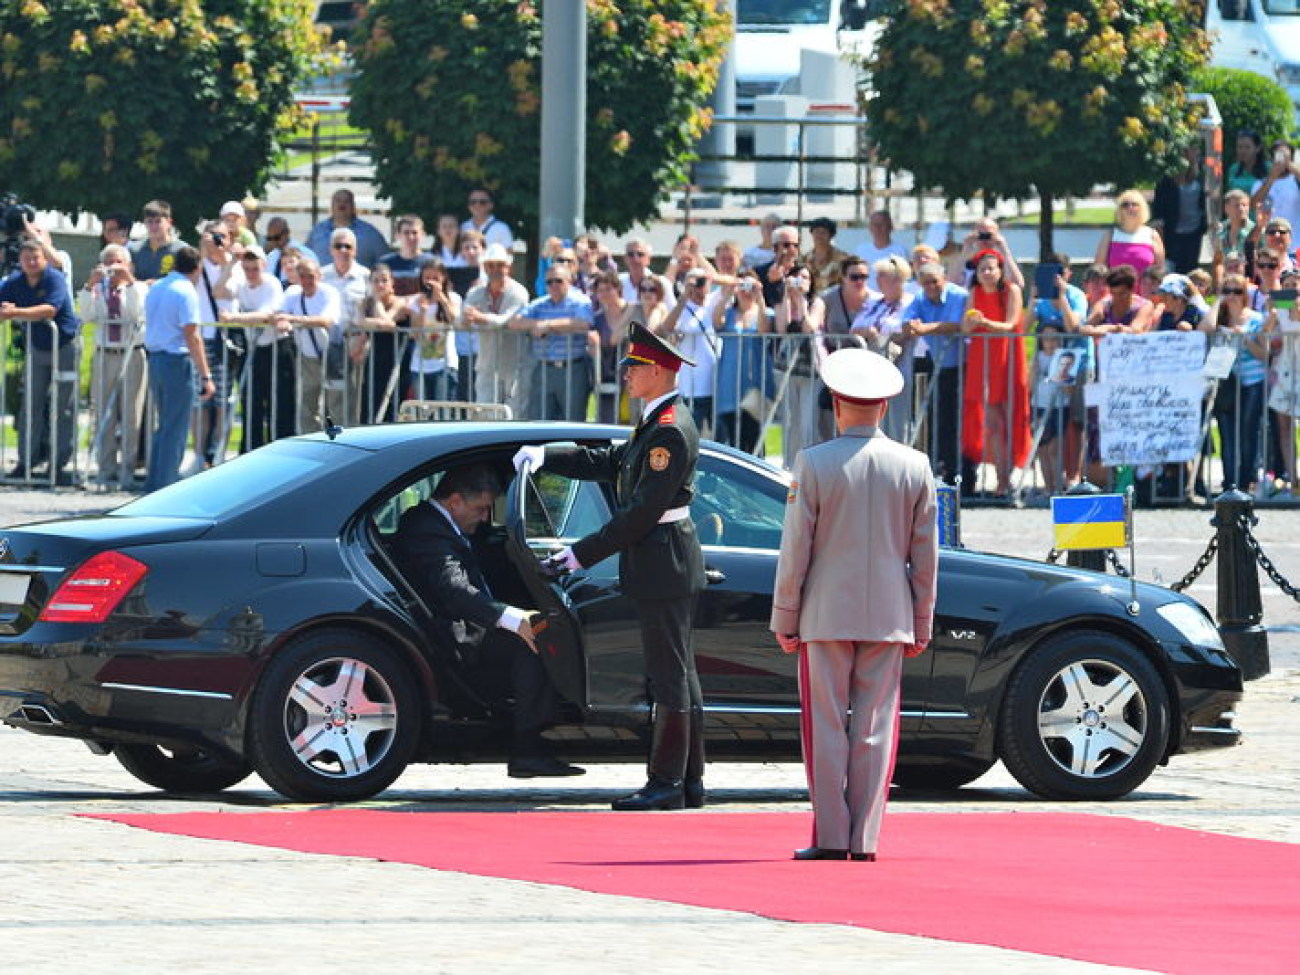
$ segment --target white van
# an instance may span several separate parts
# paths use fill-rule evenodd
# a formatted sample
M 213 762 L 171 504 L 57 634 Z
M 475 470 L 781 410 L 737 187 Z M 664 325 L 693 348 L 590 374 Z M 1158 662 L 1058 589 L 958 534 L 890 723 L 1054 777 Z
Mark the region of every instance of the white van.
M 1286 90 L 1300 112 L 1300 0 L 1207 0 L 1206 27 L 1213 41 L 1213 62 L 1215 66 L 1248 70 L 1279 82 Z
M 828 53 L 844 53 L 867 50 L 878 31 L 871 21 L 873 4 L 864 0 L 736 0 L 735 70 L 736 76 L 736 110 L 741 113 L 752 113 L 756 97 L 775 94 L 798 94 L 802 49 L 808 49 Z

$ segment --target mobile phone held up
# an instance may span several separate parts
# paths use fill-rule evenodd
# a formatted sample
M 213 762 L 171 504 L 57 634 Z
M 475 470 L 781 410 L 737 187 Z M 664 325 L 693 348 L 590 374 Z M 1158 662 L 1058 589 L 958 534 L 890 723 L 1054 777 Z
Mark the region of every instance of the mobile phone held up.
M 1057 285 L 1057 279 L 1063 272 L 1062 264 L 1055 262 L 1043 262 L 1038 265 L 1035 271 L 1035 285 L 1039 298 L 1054 300 L 1060 296 Z

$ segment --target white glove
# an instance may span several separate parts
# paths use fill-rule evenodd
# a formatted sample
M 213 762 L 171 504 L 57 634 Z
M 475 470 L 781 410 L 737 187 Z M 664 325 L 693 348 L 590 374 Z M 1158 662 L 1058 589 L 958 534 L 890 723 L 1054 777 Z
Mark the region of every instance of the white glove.
M 584 568 L 575 555 L 571 547 L 566 546 L 565 548 L 549 556 L 547 561 L 558 568 L 562 568 L 571 572 Z
M 544 465 L 545 459 L 545 447 L 537 445 L 527 445 L 520 448 L 512 458 L 514 468 L 518 474 L 526 467 L 531 471 L 540 469 Z

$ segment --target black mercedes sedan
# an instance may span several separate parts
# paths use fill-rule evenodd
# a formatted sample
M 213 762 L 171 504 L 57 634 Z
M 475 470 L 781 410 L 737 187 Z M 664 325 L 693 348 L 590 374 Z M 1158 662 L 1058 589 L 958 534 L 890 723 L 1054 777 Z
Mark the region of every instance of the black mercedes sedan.
M 557 580 L 545 574 L 536 556 L 587 533 L 610 516 L 607 486 L 542 473 L 516 479 L 509 460 L 521 444 L 572 441 L 596 445 L 627 436 L 624 428 L 562 423 L 416 423 L 366 427 L 282 440 L 104 514 L 0 530 L 0 719 L 32 733 L 80 738 L 153 787 L 184 793 L 230 788 L 254 770 L 281 795 L 307 801 L 353 801 L 384 791 L 410 763 L 505 760 L 510 703 L 506 676 L 448 646 L 391 552 L 402 511 L 428 497 L 447 468 L 471 461 L 491 463 L 511 486 L 475 543 L 496 597 L 545 614 L 537 642 L 562 703 L 548 736 L 573 761 L 643 761 L 650 716 L 634 610 L 619 590 L 617 557 Z M 950 548 L 941 552 L 937 617 L 930 651 L 904 664 L 898 785 L 952 789 L 977 778 L 999 758 L 1032 793 L 1060 799 L 1108 799 L 1126 795 L 1173 755 L 1237 742 L 1233 710 L 1242 692 L 1241 676 L 1203 607 L 1160 586 L 1129 586 L 1103 574 Z M 706 441 L 700 458 L 692 513 L 704 546 L 711 584 L 699 601 L 693 634 L 708 716 L 708 751 L 712 760 L 798 760 L 799 711 L 794 658 L 781 654 L 767 628 L 787 487 L 787 475 L 758 459 Z

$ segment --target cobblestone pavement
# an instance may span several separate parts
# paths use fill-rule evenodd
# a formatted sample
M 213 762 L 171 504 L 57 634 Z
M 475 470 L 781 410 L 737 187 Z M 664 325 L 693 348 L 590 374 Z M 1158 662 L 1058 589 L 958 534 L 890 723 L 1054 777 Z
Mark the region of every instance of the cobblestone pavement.
M 207 973 L 259 965 L 270 971 L 380 969 L 390 972 L 611 969 L 648 965 L 662 971 L 765 971 L 1000 972 L 1054 973 L 1116 970 L 978 945 L 957 944 L 830 925 L 794 924 L 747 915 L 359 859 L 338 858 L 156 834 L 82 818 L 76 814 L 287 808 L 255 778 L 217 799 L 169 799 L 143 787 L 110 758 L 93 757 L 83 745 L 0 729 L 0 960 L 26 973 L 149 971 Z M 1241 836 L 1300 843 L 1300 610 L 1270 584 L 1265 591 L 1265 620 L 1271 629 L 1273 673 L 1248 685 L 1238 721 L 1246 736 L 1240 748 L 1180 757 L 1124 802 L 1066 805 L 1039 801 L 1020 789 L 1000 765 L 972 786 L 951 794 L 896 794 L 891 810 L 913 812 L 1072 811 L 1124 816 Z M 608 799 L 640 784 L 639 768 L 595 765 L 584 778 L 542 787 L 510 781 L 500 766 L 415 767 L 370 807 L 403 811 L 607 808 Z M 724 765 L 709 767 L 712 811 L 808 810 L 801 771 L 796 765 Z M 1182 575 L 1205 546 L 1209 512 L 1138 513 L 1139 577 Z M 965 540 L 970 547 L 1041 557 L 1051 545 L 1046 512 L 978 510 L 966 513 Z M 110 497 L 11 491 L 0 495 L 0 525 L 103 508 Z M 1264 512 L 1256 534 L 1288 579 L 1300 578 L 1300 537 L 1294 512 Z M 1191 591 L 1212 606 L 1213 577 Z M 790 846 L 803 840 L 803 823 L 795 817 Z

